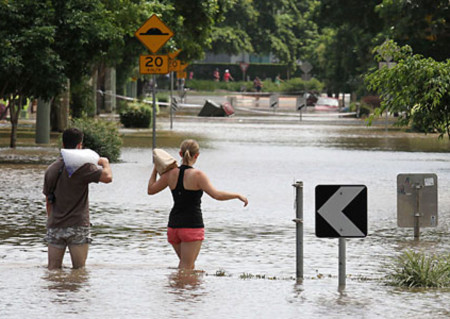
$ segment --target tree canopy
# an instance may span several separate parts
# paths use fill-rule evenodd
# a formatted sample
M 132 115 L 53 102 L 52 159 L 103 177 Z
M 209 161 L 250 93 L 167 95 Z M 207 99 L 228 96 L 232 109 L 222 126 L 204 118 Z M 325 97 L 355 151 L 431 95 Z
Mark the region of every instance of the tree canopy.
M 390 56 L 396 64 L 392 68 L 387 67 L 375 68 L 366 76 L 366 81 L 370 89 L 379 94 L 382 100 L 379 112 L 387 111 L 401 114 L 397 121 L 401 125 L 410 125 L 417 130 L 428 133 L 436 132 L 450 136 L 450 58 L 445 62 L 439 62 L 431 58 L 426 58 L 418 54 L 414 54 L 410 46 L 399 47 L 393 40 L 384 42 L 381 46 L 375 48 L 374 52 L 378 61 L 383 61 L 386 56 Z
M 351 0 L 340 1 L 322 0 L 315 11 L 314 20 L 318 25 L 320 34 L 314 41 L 315 48 L 310 55 L 311 62 L 315 65 L 318 78 L 324 79 L 329 93 L 352 92 L 362 86 L 362 74 L 373 64 L 372 49 L 378 42 L 378 35 L 382 28 L 381 20 L 375 12 L 375 6 L 380 0 L 369 0 L 365 1 Z
M 219 53 L 237 54 L 245 52 L 261 55 L 272 53 L 278 62 L 286 64 L 292 69 L 296 68 L 299 60 L 316 34 L 316 25 L 311 19 L 311 14 L 318 1 L 310 0 L 301 2 L 292 0 L 275 0 L 271 1 L 261 0 L 232 0 L 232 5 L 224 7 L 224 19 L 220 21 L 214 26 L 212 34 L 212 52 Z
M 374 8 L 384 22 L 384 31 L 385 35 L 402 45 L 408 44 L 416 53 L 441 61 L 448 59 L 450 51 L 450 2 L 447 0 L 399 0 L 395 1 L 389 0 L 384 0 Z
M 192 1 L 188 2 L 179 0 L 157 1 L 131 0 L 48 0 L 44 1 L 22 0 L 0 1 L 0 98 L 8 100 L 13 125 L 11 146 L 15 146 L 15 129 L 22 103 L 28 97 L 51 99 L 65 90 L 68 78 L 74 83 L 83 81 L 83 77 L 90 76 L 95 65 L 101 63 L 112 66 L 121 64 L 126 67 L 136 64 L 139 53 L 145 52 L 145 48 L 134 38 L 134 33 L 145 20 L 156 12 L 174 31 L 176 35 L 168 47 L 183 48 L 183 58 L 187 60 L 201 57 L 210 40 L 210 34 L 215 20 L 220 18 L 222 4 L 227 0 Z
M 388 38 L 395 40 L 402 46 L 407 44 L 419 55 L 401 59 L 411 64 L 432 67 L 435 77 L 445 78 L 444 74 L 437 71 L 437 67 L 448 67 L 447 61 L 450 50 L 450 3 L 446 0 L 369 0 L 365 1 L 351 0 L 338 1 L 328 0 L 191 0 L 47 0 L 43 1 L 23 0 L 0 1 L 0 98 L 9 100 L 14 122 L 25 98 L 36 97 L 50 99 L 64 90 L 68 79 L 73 83 L 84 81 L 98 65 L 115 66 L 119 71 L 118 81 L 122 84 L 136 66 L 139 54 L 149 54 L 145 47 L 135 38 L 134 33 L 152 14 L 157 14 L 174 32 L 174 37 L 162 48 L 161 53 L 182 49 L 178 58 L 187 62 L 201 59 L 207 50 L 219 53 L 238 54 L 244 52 L 259 54 L 272 54 L 278 62 L 286 64 L 292 71 L 305 59 L 313 65 L 314 75 L 325 83 L 329 93 L 364 91 L 363 74 L 376 65 L 371 50 Z M 430 105 L 434 107 L 446 99 L 440 97 Z M 375 90 L 376 86 L 373 82 L 370 88 Z

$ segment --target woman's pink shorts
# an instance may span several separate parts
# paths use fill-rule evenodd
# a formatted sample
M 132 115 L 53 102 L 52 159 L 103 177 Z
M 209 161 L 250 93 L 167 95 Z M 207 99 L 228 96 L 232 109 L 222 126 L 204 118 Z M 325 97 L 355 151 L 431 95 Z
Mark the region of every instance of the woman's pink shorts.
M 168 227 L 167 235 L 168 239 L 168 242 L 172 244 L 178 244 L 182 242 L 187 242 L 200 241 L 204 240 L 204 228 L 172 228 Z

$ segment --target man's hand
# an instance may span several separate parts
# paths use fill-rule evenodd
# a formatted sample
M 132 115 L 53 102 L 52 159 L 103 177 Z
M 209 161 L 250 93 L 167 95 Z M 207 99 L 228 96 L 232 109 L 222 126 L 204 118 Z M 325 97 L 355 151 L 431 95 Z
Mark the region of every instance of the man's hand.
M 109 161 L 106 157 L 100 157 L 98 163 L 98 165 L 102 166 L 103 168 L 101 176 L 99 181 L 103 183 L 108 183 L 112 182 L 112 171 L 110 166 Z
M 100 157 L 98 163 L 98 165 L 103 166 L 101 167 L 105 167 L 105 165 L 109 165 L 109 160 L 105 157 Z

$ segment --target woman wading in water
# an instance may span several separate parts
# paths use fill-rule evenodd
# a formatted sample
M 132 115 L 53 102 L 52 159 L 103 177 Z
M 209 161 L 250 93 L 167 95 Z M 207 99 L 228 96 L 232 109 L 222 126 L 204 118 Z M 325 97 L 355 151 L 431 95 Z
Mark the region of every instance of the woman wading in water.
M 200 251 L 202 243 L 204 239 L 204 227 L 201 209 L 201 198 L 204 191 L 213 198 L 220 201 L 235 199 L 240 199 L 246 207 L 248 203 L 247 198 L 239 194 L 217 190 L 211 183 L 205 173 L 192 167 L 196 162 L 199 155 L 199 144 L 194 140 L 186 140 L 181 143 L 179 155 L 182 157 L 182 165 L 162 174 L 157 181 L 157 175 L 156 166 L 154 167 L 148 185 L 148 194 L 151 195 L 158 193 L 167 187 L 171 190 L 174 202 L 169 218 L 167 235 L 169 243 L 171 243 L 180 260 L 178 268 L 183 269 L 194 269 L 196 259 Z

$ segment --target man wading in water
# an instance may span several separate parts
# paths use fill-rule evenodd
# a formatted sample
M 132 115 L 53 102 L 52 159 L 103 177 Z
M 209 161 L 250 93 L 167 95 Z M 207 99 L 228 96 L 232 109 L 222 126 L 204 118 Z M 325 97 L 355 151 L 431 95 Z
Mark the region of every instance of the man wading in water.
M 57 269 L 61 268 L 67 245 L 69 247 L 73 268 L 84 268 L 88 253 L 88 245 L 91 241 L 90 236 L 89 206 L 88 199 L 89 184 L 93 182 L 111 183 L 112 179 L 112 172 L 107 158 L 100 157 L 97 164 L 87 162 L 82 165 L 69 176 L 67 168 L 62 158 L 58 159 L 48 167 L 45 173 L 43 192 L 46 197 L 47 221 L 47 234 L 45 238 L 48 244 L 48 269 Z M 82 149 L 83 132 L 75 128 L 69 128 L 63 132 L 63 149 Z M 101 165 L 99 169 L 96 164 Z

